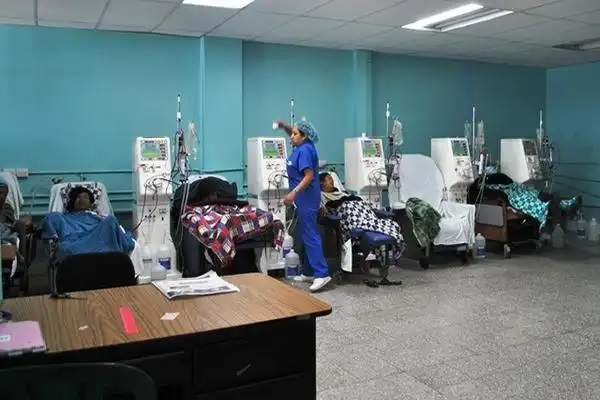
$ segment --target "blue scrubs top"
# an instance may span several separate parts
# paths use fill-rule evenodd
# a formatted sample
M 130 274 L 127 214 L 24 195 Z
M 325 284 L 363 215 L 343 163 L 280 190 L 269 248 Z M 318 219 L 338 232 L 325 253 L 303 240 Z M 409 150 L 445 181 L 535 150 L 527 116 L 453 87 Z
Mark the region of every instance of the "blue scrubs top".
M 306 206 L 317 209 L 320 207 L 320 186 L 318 178 L 319 164 L 319 159 L 317 151 L 313 143 L 307 140 L 295 147 L 288 159 L 287 166 L 287 172 L 289 185 L 292 190 L 300 183 L 304 176 L 303 171 L 308 168 L 312 169 L 313 173 L 313 179 L 307 187 L 296 195 L 296 207 Z

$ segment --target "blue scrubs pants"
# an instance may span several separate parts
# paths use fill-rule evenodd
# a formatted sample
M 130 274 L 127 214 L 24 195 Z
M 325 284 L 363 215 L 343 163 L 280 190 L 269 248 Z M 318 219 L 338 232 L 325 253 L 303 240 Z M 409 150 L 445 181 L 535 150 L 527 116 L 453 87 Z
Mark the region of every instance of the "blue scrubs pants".
M 296 202 L 297 207 L 296 211 L 298 220 L 299 237 L 304 245 L 305 261 L 308 260 L 308 263 L 305 262 L 301 273 L 306 276 L 313 276 L 316 278 L 323 278 L 329 276 L 329 269 L 323 253 L 322 242 L 318 226 L 318 210 Z

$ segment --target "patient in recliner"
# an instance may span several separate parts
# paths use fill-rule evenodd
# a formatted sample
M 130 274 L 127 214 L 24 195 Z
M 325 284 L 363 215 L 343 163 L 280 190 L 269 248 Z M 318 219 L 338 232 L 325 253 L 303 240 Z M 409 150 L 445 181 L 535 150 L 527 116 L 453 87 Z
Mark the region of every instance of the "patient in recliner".
M 114 215 L 103 216 L 94 211 L 94 196 L 90 190 L 82 186 L 75 186 L 69 192 L 65 213 L 57 212 L 51 212 L 44 219 L 41 224 L 42 239 L 57 241 L 57 256 L 59 260 L 75 254 L 113 252 L 131 253 L 135 245 L 132 235 L 124 231 Z
M 396 241 L 396 245 L 393 250 L 395 261 L 399 258 L 404 250 L 404 241 L 399 224 L 391 219 L 379 218 L 372 209 L 369 204 L 357 196 L 342 191 L 335 187 L 333 179 L 329 173 L 324 172 L 319 175 L 321 187 L 321 214 L 332 214 L 341 217 L 341 230 L 344 242 L 350 239 L 350 234 L 351 230 L 356 229 L 381 233 L 393 237 Z

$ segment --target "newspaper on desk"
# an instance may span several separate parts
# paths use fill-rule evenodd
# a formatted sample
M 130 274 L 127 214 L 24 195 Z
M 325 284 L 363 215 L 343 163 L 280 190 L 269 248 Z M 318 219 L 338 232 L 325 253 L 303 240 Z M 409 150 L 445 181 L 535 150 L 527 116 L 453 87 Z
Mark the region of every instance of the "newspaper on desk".
M 184 278 L 169 280 L 153 281 L 152 284 L 164 294 L 167 298 L 172 299 L 177 297 L 190 296 L 200 296 L 211 295 L 235 292 L 239 292 L 239 288 L 221 278 L 214 271 L 211 271 L 198 277 L 190 278 Z

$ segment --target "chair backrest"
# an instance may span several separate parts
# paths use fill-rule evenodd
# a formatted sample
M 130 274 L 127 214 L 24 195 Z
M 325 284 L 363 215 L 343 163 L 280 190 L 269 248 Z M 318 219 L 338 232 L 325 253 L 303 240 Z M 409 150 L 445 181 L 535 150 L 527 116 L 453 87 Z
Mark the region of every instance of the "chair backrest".
M 429 157 L 418 154 L 404 154 L 395 168 L 394 173 L 398 174 L 400 183 L 396 184 L 392 179 L 388 188 L 388 192 L 389 204 L 394 208 L 398 203 L 402 205 L 400 208 L 404 208 L 404 205 L 408 199 L 414 197 L 425 201 L 438 211 L 444 196 L 445 187 L 442 175 L 434 161 Z
M 69 400 L 73 399 L 94 400 L 103 400 L 106 394 L 130 394 L 137 400 L 155 400 L 157 396 L 155 383 L 148 374 L 137 368 L 123 364 L 105 363 L 87 363 L 77 364 L 60 364 L 26 367 L 20 367 L 0 370 L 0 399 L 23 400 L 35 399 L 44 400 L 54 399 Z
M 4 171 L 0 171 L 0 176 L 2 176 L 8 185 L 9 189 L 7 200 L 12 207 L 15 213 L 15 217 L 18 219 L 20 216 L 21 207 L 23 206 L 24 202 L 20 186 L 16 177 L 13 173 Z
M 208 177 L 212 177 L 220 179 L 224 181 L 228 182 L 227 178 L 221 175 L 213 174 L 193 174 L 188 177 L 188 182 L 191 183 Z
M 49 212 L 64 212 L 66 207 L 66 202 L 68 198 L 68 193 L 72 187 L 83 186 L 89 189 L 94 194 L 96 209 L 99 214 L 104 215 L 110 215 L 114 213 L 108 196 L 106 187 L 103 183 L 95 181 L 84 181 L 82 182 L 64 182 L 53 185 L 50 191 Z
M 66 258 L 58 264 L 56 272 L 56 293 L 63 293 L 110 288 L 114 287 L 131 286 L 136 284 L 135 272 L 133 264 L 130 258 L 127 254 L 115 252 L 108 253 L 90 253 L 73 255 Z

